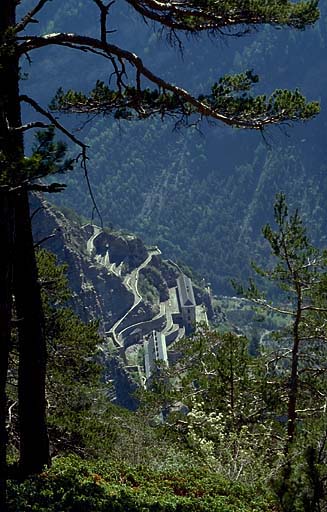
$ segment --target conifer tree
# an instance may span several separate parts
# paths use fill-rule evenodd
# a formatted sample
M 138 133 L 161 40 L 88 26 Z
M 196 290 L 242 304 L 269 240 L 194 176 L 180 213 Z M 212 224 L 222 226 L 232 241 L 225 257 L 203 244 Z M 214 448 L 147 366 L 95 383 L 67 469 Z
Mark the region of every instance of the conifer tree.
M 318 250 L 310 242 L 297 210 L 293 215 L 289 214 L 284 194 L 279 194 L 276 199 L 275 208 L 276 231 L 268 224 L 263 229 L 263 235 L 269 243 L 276 263 L 274 267 L 264 269 L 254 266 L 259 275 L 273 284 L 278 290 L 277 299 L 267 298 L 265 294 L 259 291 L 252 280 L 246 294 L 249 298 L 264 308 L 277 313 L 286 318 L 286 326 L 278 332 L 273 353 L 276 357 L 271 359 L 268 367 L 279 380 L 286 379 L 280 402 L 281 408 L 279 412 L 287 416 L 287 430 L 286 453 L 294 441 L 298 424 L 313 414 L 318 416 L 325 411 L 326 391 L 324 381 L 327 370 L 326 361 L 326 346 L 327 334 L 326 323 L 327 305 L 326 301 L 327 271 L 327 255 L 325 250 Z

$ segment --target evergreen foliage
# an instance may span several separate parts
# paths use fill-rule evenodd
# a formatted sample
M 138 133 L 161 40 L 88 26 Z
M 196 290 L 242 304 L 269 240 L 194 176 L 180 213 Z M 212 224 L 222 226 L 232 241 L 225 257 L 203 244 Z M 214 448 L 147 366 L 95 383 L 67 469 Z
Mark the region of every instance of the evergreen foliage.
M 324 459 L 326 451 L 325 441 L 321 442 L 320 453 L 308 440 L 318 426 L 322 440 L 325 438 L 325 427 L 321 430 L 325 418 L 327 393 L 326 382 L 326 315 L 327 263 L 325 250 L 321 251 L 312 246 L 297 210 L 293 215 L 289 214 L 284 193 L 276 197 L 275 214 L 276 231 L 268 224 L 263 229 L 263 235 L 269 243 L 276 264 L 266 269 L 254 266 L 259 276 L 273 283 L 279 290 L 278 305 L 275 300 L 269 300 L 257 287 L 252 279 L 246 293 L 247 297 L 263 308 L 277 312 L 288 319 L 285 329 L 276 332 L 267 351 L 267 381 L 276 397 L 270 402 L 276 417 L 286 424 L 287 434 L 284 451 L 286 458 L 278 491 L 283 510 L 292 511 L 295 503 L 301 502 L 302 510 L 308 510 L 308 502 L 313 510 L 320 510 L 321 500 L 325 499 L 324 478 L 321 474 L 318 458 Z M 306 483 L 311 480 L 309 495 L 295 498 L 297 493 L 294 489 L 299 483 L 300 471 L 308 477 Z M 306 463 L 298 466 L 299 438 L 301 449 L 301 457 Z M 302 431 L 308 432 L 307 440 Z M 239 291 L 244 292 L 242 286 Z
M 254 281 L 250 280 L 250 286 L 246 292 L 246 296 L 262 307 L 279 313 L 288 319 L 286 327 L 276 335 L 276 344 L 273 357 L 270 361 L 269 368 L 272 379 L 287 375 L 284 391 L 278 393 L 285 397 L 288 425 L 288 443 L 292 444 L 297 425 L 302 423 L 307 415 L 315 414 L 319 417 L 324 411 L 326 396 L 326 341 L 327 334 L 325 330 L 327 271 L 326 252 L 317 250 L 309 241 L 298 211 L 290 216 L 284 194 L 279 194 L 276 199 L 275 212 L 276 231 L 267 224 L 263 229 L 263 235 L 269 243 L 276 262 L 274 267 L 265 269 L 255 266 L 256 273 L 276 285 L 281 293 L 278 298 L 280 305 L 266 298 L 258 289 Z
M 272 437 L 280 430 L 274 423 L 271 413 L 271 405 L 266 383 L 264 360 L 260 357 L 249 356 L 248 342 L 244 337 L 231 333 L 222 333 L 201 329 L 191 337 L 181 341 L 173 348 L 180 355 L 176 364 L 168 369 L 159 368 L 156 376 L 146 392 L 142 394 L 141 402 L 155 415 L 161 410 L 166 417 L 165 428 L 173 438 L 177 437 L 192 454 L 196 454 L 210 466 L 211 470 L 232 479 L 250 483 L 255 472 L 257 481 L 268 481 L 277 474 L 282 455 L 282 445 L 280 441 L 272 443 Z
M 242 74 L 222 77 L 219 82 L 212 86 L 211 94 L 199 96 L 197 100 L 208 107 L 214 112 L 218 112 L 227 119 L 236 127 L 247 127 L 263 129 L 266 123 L 297 120 L 306 120 L 312 118 L 320 112 L 319 102 L 308 102 L 299 91 L 277 90 L 267 99 L 265 95 L 255 96 L 248 94 L 253 84 L 258 82 L 258 77 L 249 71 Z M 80 92 L 59 90 L 51 104 L 52 110 L 68 113 L 102 114 L 107 115 L 113 114 L 115 119 L 131 120 L 135 117 L 145 119 L 158 114 L 163 119 L 166 115 L 180 118 L 178 122 L 188 124 L 190 115 L 197 113 L 197 109 L 190 103 L 179 97 L 177 93 L 161 93 L 157 90 L 145 89 L 141 91 L 133 87 L 126 87 L 123 92 L 110 89 L 102 82 L 98 82 L 88 97 Z
M 67 149 L 67 145 L 61 141 L 55 141 L 55 131 L 53 126 L 46 130 L 37 132 L 35 138 L 32 148 L 32 153 L 30 157 L 24 159 L 24 164 L 22 167 L 22 178 L 28 180 L 34 180 L 59 173 L 64 173 L 72 170 L 73 166 L 74 160 L 66 157 Z
M 176 470 L 172 468 L 155 471 L 143 466 L 132 468 L 124 465 L 97 463 L 84 461 L 75 457 L 67 457 L 54 461 L 52 469 L 19 485 L 12 482 L 9 489 L 9 512 L 36 510 L 40 512 L 53 512 L 57 511 L 78 512 L 121 512 L 125 511 L 136 512 L 141 510 L 145 512 L 235 512 L 272 512 L 274 508 L 274 501 L 269 493 L 258 486 L 243 485 L 217 476 L 203 466 Z

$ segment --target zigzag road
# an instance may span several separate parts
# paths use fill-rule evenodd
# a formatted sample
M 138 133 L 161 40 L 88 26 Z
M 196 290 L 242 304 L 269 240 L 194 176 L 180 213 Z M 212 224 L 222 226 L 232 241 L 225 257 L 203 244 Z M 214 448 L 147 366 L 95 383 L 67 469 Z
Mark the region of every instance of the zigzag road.
M 117 334 L 117 330 L 118 328 L 129 314 L 138 306 L 142 299 L 142 297 L 138 289 L 138 284 L 139 272 L 149 264 L 153 257 L 153 256 L 161 254 L 160 248 L 156 247 L 150 250 L 149 250 L 147 258 L 135 269 L 131 273 L 124 277 L 123 283 L 127 290 L 133 293 L 134 299 L 132 306 L 128 310 L 113 326 L 106 334 L 110 334 L 112 337 L 117 347 L 122 347 L 122 342 Z M 113 273 L 118 276 L 120 275 L 121 265 L 117 266 L 110 263 L 108 250 L 104 258 L 99 255 L 95 255 L 96 261 L 105 267 L 109 273 Z M 91 257 L 94 252 L 94 242 L 98 235 L 103 231 L 99 226 L 93 226 L 93 233 L 87 242 L 87 251 Z
M 160 248 L 156 248 L 149 251 L 148 257 L 135 269 L 130 274 L 125 277 L 123 283 L 127 289 L 133 293 L 134 297 L 134 303 L 124 315 L 114 325 L 107 334 L 111 334 L 116 345 L 120 347 L 122 346 L 122 342 L 117 334 L 117 329 L 122 323 L 125 319 L 133 310 L 137 308 L 142 299 L 142 297 L 138 290 L 138 284 L 139 272 L 149 264 L 153 257 L 153 256 L 161 254 Z

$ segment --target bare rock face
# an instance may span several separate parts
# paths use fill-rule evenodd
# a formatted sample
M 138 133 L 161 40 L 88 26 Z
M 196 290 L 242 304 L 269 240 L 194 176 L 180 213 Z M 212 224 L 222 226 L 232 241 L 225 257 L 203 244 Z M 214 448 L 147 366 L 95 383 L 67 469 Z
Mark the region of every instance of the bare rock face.
M 111 328 L 114 323 L 126 313 L 133 303 L 133 294 L 124 286 L 120 277 L 107 271 L 104 267 L 97 264 L 94 253 L 90 254 L 88 250 L 88 242 L 93 233 L 93 227 L 89 225 L 82 227 L 59 211 L 43 201 L 39 197 L 33 196 L 31 203 L 31 212 L 33 216 L 33 232 L 35 242 L 54 253 L 57 257 L 59 263 L 67 264 L 67 274 L 70 287 L 73 293 L 72 306 L 81 319 L 85 321 L 96 319 L 100 321 L 99 330 L 102 335 Z M 96 251 L 103 255 L 107 243 L 113 242 L 117 239 L 113 236 L 106 237 L 101 234 L 100 241 L 96 247 Z M 144 258 L 144 246 L 139 258 Z M 128 250 L 128 243 L 123 246 Z M 134 246 L 130 254 L 134 254 Z
M 104 256 L 106 252 L 110 246 L 110 260 L 118 265 L 124 261 L 128 252 L 128 243 L 123 237 L 119 236 L 114 236 L 106 231 L 102 231 L 97 237 L 94 242 L 94 247 L 97 253 Z
M 143 262 L 146 258 L 148 253 L 141 239 L 135 236 L 131 235 L 122 236 L 117 234 L 109 233 L 104 230 L 98 235 L 94 241 L 94 246 L 96 253 L 104 256 L 109 249 L 110 255 L 110 261 L 118 265 L 124 263 L 128 271 L 131 271 Z

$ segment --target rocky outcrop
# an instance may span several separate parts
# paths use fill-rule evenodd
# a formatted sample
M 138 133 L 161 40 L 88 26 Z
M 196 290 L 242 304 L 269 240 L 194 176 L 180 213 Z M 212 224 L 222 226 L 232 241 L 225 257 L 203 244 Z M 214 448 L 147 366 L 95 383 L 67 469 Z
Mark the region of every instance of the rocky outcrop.
M 115 322 L 125 314 L 133 304 L 134 299 L 133 295 L 124 285 L 120 277 L 107 271 L 105 267 L 97 264 L 93 254 L 89 254 L 87 250 L 87 243 L 93 231 L 93 227 L 89 225 L 83 227 L 69 219 L 58 210 L 45 202 L 41 201 L 40 197 L 33 196 L 31 206 L 34 240 L 56 255 L 59 263 L 65 263 L 67 267 L 67 275 L 70 288 L 73 293 L 72 306 L 83 321 L 98 320 L 100 333 L 104 334 L 113 326 Z M 140 247 L 140 253 L 137 257 L 141 260 L 146 252 L 145 247 L 141 248 L 140 242 L 131 244 L 132 249 L 127 253 L 133 255 L 128 260 L 136 259 L 136 247 Z M 102 236 L 103 244 L 99 244 L 99 250 L 103 252 L 107 239 Z M 112 235 L 110 238 L 111 242 L 119 238 Z M 124 246 L 128 249 L 129 243 Z
M 109 249 L 111 263 L 115 263 L 116 265 L 125 264 L 125 269 L 130 272 L 142 263 L 147 258 L 147 251 L 142 241 L 137 237 L 130 235 L 122 236 L 118 234 L 111 233 L 104 230 L 94 239 L 94 246 L 96 253 L 104 256 Z
M 211 296 L 209 290 L 206 288 L 202 288 L 199 286 L 195 284 L 193 284 L 193 288 L 196 302 L 198 304 L 202 304 L 205 306 L 207 314 L 209 320 L 213 320 L 214 312 L 212 304 Z

